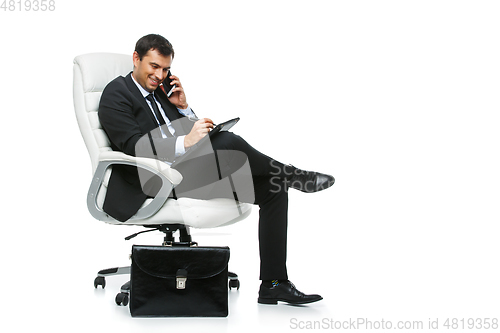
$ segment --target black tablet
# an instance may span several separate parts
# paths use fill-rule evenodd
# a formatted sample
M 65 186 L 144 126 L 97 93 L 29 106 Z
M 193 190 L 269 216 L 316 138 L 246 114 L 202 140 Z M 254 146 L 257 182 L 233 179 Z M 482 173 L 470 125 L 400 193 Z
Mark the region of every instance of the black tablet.
M 185 160 L 196 151 L 198 147 L 205 143 L 207 140 L 212 138 L 221 132 L 227 131 L 235 125 L 240 119 L 239 117 L 235 118 L 219 124 L 212 129 L 208 134 L 208 135 L 203 138 L 197 143 L 191 147 L 189 149 L 186 153 L 182 155 L 175 159 L 171 166 L 173 168 L 180 163 Z
M 217 125 L 210 131 L 208 135 L 209 135 L 210 139 L 218 133 L 223 131 L 227 131 L 235 125 L 240 119 L 239 117 L 238 117 Z

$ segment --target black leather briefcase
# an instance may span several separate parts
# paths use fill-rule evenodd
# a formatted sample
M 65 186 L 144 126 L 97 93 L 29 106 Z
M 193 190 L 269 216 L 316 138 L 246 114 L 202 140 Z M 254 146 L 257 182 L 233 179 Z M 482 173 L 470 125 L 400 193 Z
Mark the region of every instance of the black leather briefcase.
M 130 288 L 130 311 L 132 316 L 156 317 L 160 316 L 183 317 L 226 317 L 228 313 L 228 264 L 230 252 L 228 247 L 201 247 L 179 246 L 143 246 L 133 245 L 132 250 L 132 259 Z

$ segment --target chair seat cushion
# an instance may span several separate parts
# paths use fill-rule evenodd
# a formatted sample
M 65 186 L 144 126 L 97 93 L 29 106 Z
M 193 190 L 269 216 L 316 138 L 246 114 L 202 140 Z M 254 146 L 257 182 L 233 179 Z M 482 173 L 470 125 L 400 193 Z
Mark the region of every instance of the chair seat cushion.
M 252 204 L 239 202 L 232 199 L 220 198 L 205 200 L 183 197 L 178 199 L 168 199 L 161 209 L 157 213 L 151 217 L 146 219 L 136 220 L 131 219 L 125 222 L 113 221 L 107 221 L 108 224 L 141 225 L 156 225 L 168 223 L 173 224 L 180 223 L 195 228 L 212 228 L 232 224 L 237 222 L 247 217 L 251 212 Z M 108 169 L 103 180 L 103 185 L 98 194 L 98 206 L 102 208 L 104 202 L 110 175 L 110 169 Z M 154 199 L 147 199 L 141 207 L 142 208 L 148 205 Z

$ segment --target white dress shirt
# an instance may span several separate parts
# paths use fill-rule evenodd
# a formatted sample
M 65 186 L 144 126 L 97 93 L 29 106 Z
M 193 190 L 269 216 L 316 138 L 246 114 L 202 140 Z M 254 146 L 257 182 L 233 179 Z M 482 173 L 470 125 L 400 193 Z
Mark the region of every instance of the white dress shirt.
M 146 98 L 150 93 L 143 88 L 135 79 L 132 74 L 131 76 L 134 82 L 144 97 L 148 105 L 158 124 L 161 125 L 151 105 L 151 102 Z M 178 136 L 176 140 L 175 153 L 176 157 L 183 155 L 186 151 L 184 145 L 185 135 L 181 136 Z M 157 105 L 170 133 L 174 136 L 175 130 L 170 121 L 166 115 L 160 103 L 156 99 L 153 93 L 153 97 Z M 188 109 L 177 109 L 182 115 L 195 118 L 196 117 L 194 113 L 188 105 Z M 167 136 L 163 131 L 163 127 L 159 127 L 163 138 L 166 138 Z

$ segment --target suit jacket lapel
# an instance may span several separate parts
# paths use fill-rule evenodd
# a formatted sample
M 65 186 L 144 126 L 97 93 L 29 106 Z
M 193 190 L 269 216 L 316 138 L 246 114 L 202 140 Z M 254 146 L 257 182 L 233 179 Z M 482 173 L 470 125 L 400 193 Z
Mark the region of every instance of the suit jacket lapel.
M 157 122 L 151 110 L 144 97 L 137 87 L 133 80 L 130 72 L 125 78 L 125 81 L 129 90 L 136 99 L 138 100 L 142 107 L 142 111 L 146 112 L 148 116 L 148 118 L 151 122 L 148 127 L 154 128 L 158 126 Z
M 155 92 L 155 97 L 160 103 L 167 116 L 170 120 L 172 122 L 177 119 L 181 116 L 177 109 L 168 99 L 161 89 L 162 88 L 158 88 Z
M 179 119 L 186 117 L 179 113 L 178 109 L 170 102 L 161 88 L 158 88 L 155 92 L 155 97 L 157 98 L 170 121 L 176 132 L 176 135 L 181 135 L 186 134 L 184 130 Z

